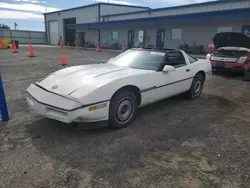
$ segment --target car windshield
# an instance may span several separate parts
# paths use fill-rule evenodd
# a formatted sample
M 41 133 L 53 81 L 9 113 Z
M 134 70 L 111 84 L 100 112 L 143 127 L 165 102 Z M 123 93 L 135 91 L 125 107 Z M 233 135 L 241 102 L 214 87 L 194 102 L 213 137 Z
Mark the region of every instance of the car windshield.
M 139 50 L 129 50 L 125 52 L 124 52 L 108 62 L 108 63 L 113 64 L 119 66 L 129 67 L 131 68 L 147 70 L 158 70 L 163 61 L 165 54 L 164 52 L 158 52 Z

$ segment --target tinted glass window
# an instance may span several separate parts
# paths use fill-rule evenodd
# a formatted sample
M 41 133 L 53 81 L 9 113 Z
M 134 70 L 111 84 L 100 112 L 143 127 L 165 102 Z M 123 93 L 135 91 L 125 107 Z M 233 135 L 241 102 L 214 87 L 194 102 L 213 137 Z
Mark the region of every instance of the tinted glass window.
M 118 39 L 118 31 L 112 31 L 111 36 L 112 34 L 111 38 L 112 36 L 112 40 L 117 41 Z
M 199 60 L 197 60 L 197 59 L 193 57 L 188 54 L 186 54 L 191 64 Z
M 119 66 L 129 67 L 132 68 L 148 70 L 158 70 L 164 59 L 165 53 L 161 52 L 144 51 L 136 50 L 129 50 L 126 52 L 121 54 L 112 60 L 107 63 L 113 64 Z
M 178 67 L 186 65 L 186 62 L 181 52 L 169 52 L 166 57 L 165 59 L 165 63 L 166 65 L 170 65 L 176 67 Z

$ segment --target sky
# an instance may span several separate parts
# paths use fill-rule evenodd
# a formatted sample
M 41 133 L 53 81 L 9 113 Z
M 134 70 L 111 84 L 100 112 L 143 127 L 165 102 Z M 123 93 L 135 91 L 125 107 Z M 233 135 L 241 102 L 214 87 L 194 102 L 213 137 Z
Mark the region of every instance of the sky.
M 43 13 L 47 12 L 51 12 L 75 7 L 82 6 L 99 2 L 107 2 L 120 4 L 133 5 L 144 6 L 152 8 L 156 8 L 172 6 L 188 4 L 199 3 L 203 2 L 214 1 L 215 0 L 136 0 L 138 1 L 132 0 L 0 0 L 0 24 L 5 24 L 14 29 L 14 23 L 18 23 L 17 29 L 22 30 L 30 30 L 43 31 L 45 30 L 44 25 L 44 18 Z

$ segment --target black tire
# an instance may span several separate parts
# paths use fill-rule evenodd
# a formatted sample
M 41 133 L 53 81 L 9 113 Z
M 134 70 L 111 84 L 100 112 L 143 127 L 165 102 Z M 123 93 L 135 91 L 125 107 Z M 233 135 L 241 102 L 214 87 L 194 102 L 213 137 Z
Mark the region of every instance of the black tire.
M 194 78 L 191 86 L 189 90 L 188 92 L 187 90 L 187 95 L 186 93 L 188 99 L 190 100 L 194 100 L 198 98 L 200 97 L 198 96 L 200 96 L 202 92 L 205 79 L 203 75 L 200 73 L 198 73 Z
M 118 129 L 124 128 L 126 127 L 134 121 L 137 113 L 138 106 L 138 102 L 136 97 L 134 93 L 130 91 L 125 90 L 118 93 L 112 98 L 110 106 L 109 117 L 109 126 L 113 128 Z
M 245 71 L 244 74 L 244 81 L 250 81 L 250 72 Z

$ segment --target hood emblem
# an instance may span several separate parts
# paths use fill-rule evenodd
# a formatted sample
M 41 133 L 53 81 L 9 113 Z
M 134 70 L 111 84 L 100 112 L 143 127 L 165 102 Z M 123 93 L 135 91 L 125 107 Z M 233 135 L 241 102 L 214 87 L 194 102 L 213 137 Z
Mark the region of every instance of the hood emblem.
M 58 85 L 55 85 L 50 88 L 52 89 L 57 89 L 58 87 Z

